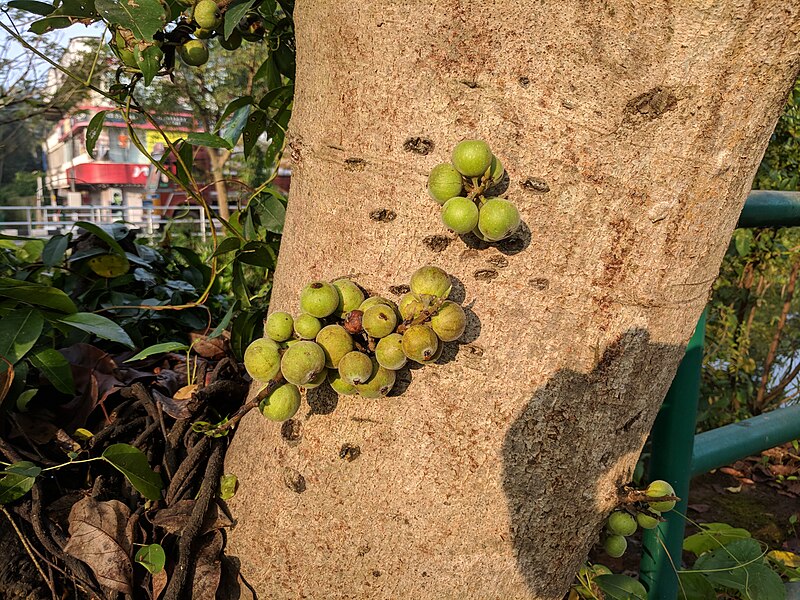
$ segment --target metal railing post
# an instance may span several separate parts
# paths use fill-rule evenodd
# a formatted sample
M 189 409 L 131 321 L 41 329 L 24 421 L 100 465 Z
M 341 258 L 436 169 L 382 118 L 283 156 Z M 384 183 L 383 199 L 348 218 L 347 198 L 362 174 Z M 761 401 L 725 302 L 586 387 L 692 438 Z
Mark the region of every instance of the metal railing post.
M 204 210 L 201 206 L 199 209 L 200 219 L 200 229 L 202 242 L 206 243 L 206 215 Z
M 651 432 L 652 447 L 648 477 L 649 481 L 660 479 L 670 483 L 681 500 L 671 512 L 664 514 L 666 520 L 655 529 L 644 531 L 640 578 L 649 591 L 648 600 L 675 600 L 678 592 L 678 582 L 675 570 L 680 568 L 691 468 L 694 435 L 699 397 L 706 315 L 704 311 L 688 344 L 686 351 Z

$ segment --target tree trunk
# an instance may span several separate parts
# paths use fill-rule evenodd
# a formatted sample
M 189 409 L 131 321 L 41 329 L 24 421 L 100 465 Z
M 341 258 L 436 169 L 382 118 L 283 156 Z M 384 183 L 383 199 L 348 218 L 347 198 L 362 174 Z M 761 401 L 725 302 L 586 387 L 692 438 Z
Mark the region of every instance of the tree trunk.
M 231 151 L 208 148 L 211 168 L 211 173 L 217 196 L 218 214 L 223 219 L 228 220 L 230 217 L 229 203 L 224 173 L 224 167 L 231 155 Z
M 273 310 L 297 311 L 299 290 L 308 280 L 350 275 L 372 293 L 390 296 L 422 264 L 437 264 L 458 278 L 454 293 L 470 308 L 466 336 L 435 365 L 410 371 L 399 385 L 403 394 L 377 401 L 354 396 L 332 399 L 313 392 L 299 414 L 300 440 L 282 438 L 281 428 L 253 413 L 244 420 L 229 452 L 227 470 L 237 474 L 242 484 L 231 505 L 239 520 L 228 549 L 241 559 L 245 576 L 266 598 L 561 598 L 632 470 L 687 341 L 704 306 L 755 171 L 800 63 L 800 5 L 797 1 L 644 3 L 517 0 L 398 3 L 346 0 L 298 0 L 296 8 L 298 71 L 290 150 L 294 163 L 291 196 L 273 295 Z M 510 197 L 519 208 L 526 226 L 515 239 L 489 247 L 448 234 L 425 190 L 426 175 L 462 138 L 484 138 L 507 167 Z M 359 446 L 360 456 L 350 462 L 339 457 L 343 445 Z

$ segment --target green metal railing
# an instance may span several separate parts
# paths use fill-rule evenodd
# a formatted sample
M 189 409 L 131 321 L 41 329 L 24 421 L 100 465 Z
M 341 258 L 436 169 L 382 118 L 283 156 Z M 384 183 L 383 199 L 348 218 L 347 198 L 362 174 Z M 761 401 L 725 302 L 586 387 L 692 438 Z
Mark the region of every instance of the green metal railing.
M 664 515 L 666 520 L 655 529 L 644 531 L 640 578 L 649 591 L 649 600 L 675 600 L 678 595 L 678 581 L 675 569 L 680 569 L 690 478 L 758 452 L 800 437 L 800 405 L 786 407 L 737 423 L 695 435 L 697 409 L 700 396 L 700 379 L 702 364 L 706 314 L 704 310 L 651 432 L 652 449 L 648 478 L 668 481 L 681 499 L 674 510 Z M 738 227 L 767 227 L 800 226 L 800 192 L 752 191 L 739 218 Z

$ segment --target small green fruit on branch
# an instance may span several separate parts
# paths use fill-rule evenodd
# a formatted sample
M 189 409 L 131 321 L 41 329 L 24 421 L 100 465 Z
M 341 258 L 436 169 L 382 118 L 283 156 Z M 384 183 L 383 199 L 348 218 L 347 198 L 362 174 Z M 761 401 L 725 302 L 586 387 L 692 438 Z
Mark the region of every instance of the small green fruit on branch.
M 433 167 L 428 180 L 428 191 L 432 198 L 442 205 L 441 219 L 445 226 L 459 235 L 474 233 L 479 239 L 489 242 L 498 242 L 511 236 L 521 224 L 520 215 L 513 203 L 503 197 L 485 197 L 486 192 L 502 181 L 505 171 L 499 159 L 493 155 L 488 145 L 480 140 L 466 140 L 459 143 L 452 152 L 451 163 L 443 163 Z
M 265 383 L 265 388 L 228 421 L 208 430 L 208 434 L 223 435 L 250 409 L 260 405 L 262 414 L 270 420 L 283 421 L 295 415 L 301 404 L 301 389 L 311 389 L 327 383 L 339 395 L 358 394 L 366 398 L 378 398 L 388 395 L 396 381 L 396 371 L 406 366 L 409 360 L 424 364 L 436 361 L 443 351 L 444 343 L 454 341 L 463 335 L 466 325 L 466 314 L 458 304 L 447 299 L 452 287 L 451 277 L 439 267 L 424 266 L 411 276 L 410 291 L 401 301 L 401 307 L 381 296 L 368 297 L 352 280 L 341 278 L 331 282 L 315 281 L 305 286 L 300 295 L 300 314 L 295 316 L 285 312 L 273 312 L 265 322 L 265 337 L 253 342 L 245 351 L 245 367 L 253 380 Z

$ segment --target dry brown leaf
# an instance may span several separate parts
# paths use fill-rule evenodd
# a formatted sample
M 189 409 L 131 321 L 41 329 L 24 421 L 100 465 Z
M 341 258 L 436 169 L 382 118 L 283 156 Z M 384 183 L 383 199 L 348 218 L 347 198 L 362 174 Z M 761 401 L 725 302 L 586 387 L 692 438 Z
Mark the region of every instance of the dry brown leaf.
M 175 419 L 185 419 L 190 417 L 191 413 L 188 401 L 175 401 L 174 399 L 163 394 L 154 388 L 151 391 L 153 397 L 162 408 L 165 413 Z
M 190 520 L 191 514 L 195 504 L 194 500 L 188 499 L 186 500 L 181 500 L 169 507 L 156 511 L 154 516 L 150 520 L 153 525 L 163 528 L 168 533 L 175 534 L 179 534 Z M 231 527 L 233 523 L 218 507 L 217 503 L 212 503 L 210 506 L 203 523 L 202 529 L 202 533 L 206 533 L 213 530 L 225 527 Z
M 131 542 L 126 533 L 130 512 L 124 504 L 115 500 L 101 502 L 88 497 L 76 503 L 71 510 L 69 518 L 69 528 L 70 538 L 63 551 L 88 564 L 100 584 L 111 589 L 128 594 L 132 593 L 131 585 L 132 567 L 130 559 Z
M 187 401 L 191 399 L 193 394 L 200 387 L 196 384 L 190 384 L 182 387 L 176 391 L 173 395 L 173 399 L 176 401 Z
M 225 356 L 226 352 L 226 345 L 225 340 L 220 337 L 209 339 L 207 336 L 194 332 L 189 335 L 192 342 L 192 350 L 201 357 L 211 360 L 219 360 Z
M 769 469 L 773 475 L 778 476 L 784 476 L 784 477 L 796 474 L 797 472 L 797 468 L 793 466 L 789 465 L 770 464 Z
M 728 467 L 723 467 L 719 469 L 719 471 L 728 475 L 739 478 L 744 476 L 744 474 L 740 471 L 739 470 Z
M 221 576 L 221 553 L 223 545 L 223 536 L 218 530 L 208 534 L 202 538 L 202 545 L 197 554 L 191 596 L 192 600 L 215 600 L 217 590 Z
M 165 568 L 151 575 L 152 576 L 152 596 L 153 600 L 156 600 L 160 595 L 166 586 L 168 581 L 168 576 Z

